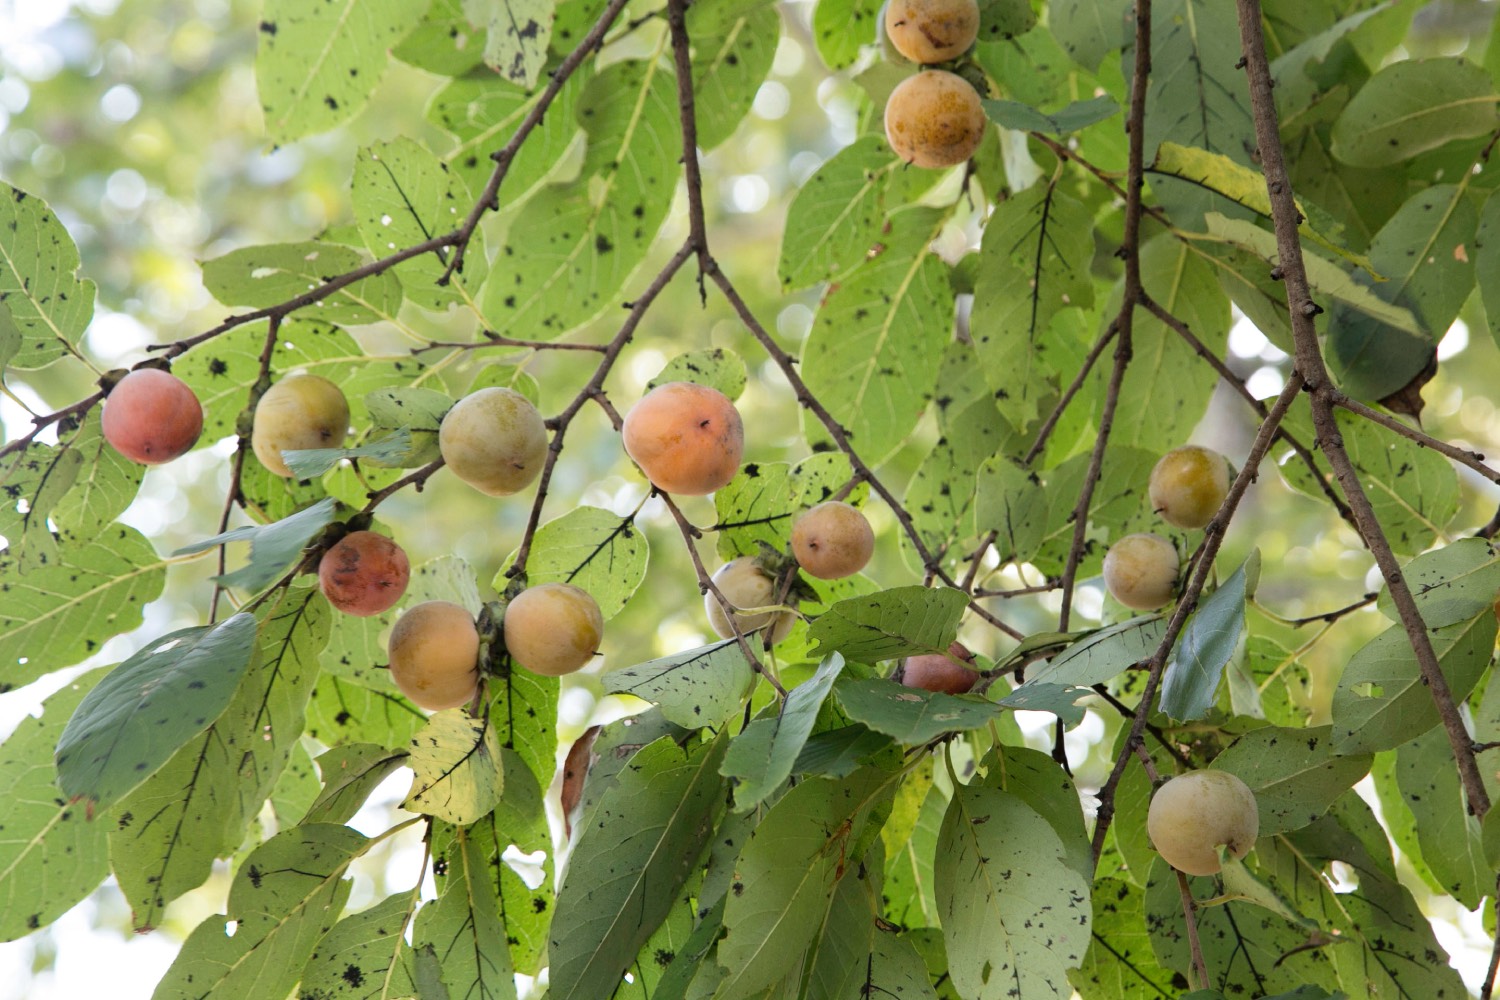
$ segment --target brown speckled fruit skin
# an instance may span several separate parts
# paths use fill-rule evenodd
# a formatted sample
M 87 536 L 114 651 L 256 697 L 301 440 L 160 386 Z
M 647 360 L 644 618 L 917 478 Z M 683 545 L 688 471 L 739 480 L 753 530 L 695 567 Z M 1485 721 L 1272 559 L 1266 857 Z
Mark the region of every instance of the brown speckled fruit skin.
M 1148 491 L 1153 510 L 1167 522 L 1179 528 L 1192 529 L 1203 528 L 1215 516 L 1227 495 L 1229 484 L 1228 463 L 1220 453 L 1195 445 L 1187 445 L 1169 451 L 1160 458 L 1151 472 Z
M 978 93 L 968 82 L 954 74 L 938 70 L 926 70 L 906 79 L 893 90 L 886 105 L 884 121 L 887 139 L 892 148 L 902 159 L 919 167 L 934 169 L 950 167 L 967 161 L 974 153 L 982 140 L 987 123 Z
M 668 382 L 651 389 L 626 415 L 621 428 L 625 451 L 659 490 L 678 495 L 706 495 L 724 486 L 737 474 L 743 452 L 744 432 L 741 417 L 731 400 L 715 388 L 688 382 Z
M 976 0 L 891 0 L 887 5 L 884 24 L 887 36 L 900 54 L 915 62 L 926 64 L 945 62 L 957 58 L 970 48 L 976 40 L 980 23 L 980 13 Z
M 403 549 L 390 538 L 372 531 L 356 531 L 347 535 L 325 552 L 319 563 L 320 589 L 333 607 L 344 613 L 364 617 L 376 615 L 395 605 L 405 593 L 410 573 L 409 561 Z
M 193 391 L 180 378 L 160 369 L 144 368 L 130 372 L 114 386 L 104 404 L 101 425 L 102 434 L 115 450 L 125 457 L 140 464 L 153 465 L 168 462 L 191 450 L 201 434 L 203 423 L 202 406 Z
M 959 666 L 947 657 L 936 654 L 923 654 L 906 658 L 902 666 L 901 683 L 908 687 L 949 694 L 961 694 L 970 691 L 980 678 L 975 670 Z M 967 663 L 972 663 L 973 653 L 961 643 L 955 642 L 949 646 L 949 654 Z

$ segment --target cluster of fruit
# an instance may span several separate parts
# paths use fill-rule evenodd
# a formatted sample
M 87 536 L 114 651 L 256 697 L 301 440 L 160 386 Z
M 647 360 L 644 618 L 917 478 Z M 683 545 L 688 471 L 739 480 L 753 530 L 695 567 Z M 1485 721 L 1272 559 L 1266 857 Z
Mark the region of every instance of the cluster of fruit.
M 971 159 L 985 132 L 986 119 L 978 91 L 962 76 L 942 69 L 924 69 L 901 82 L 889 95 L 884 114 L 885 133 L 890 146 L 902 159 L 919 167 L 935 169 L 953 166 Z M 886 38 L 902 56 L 925 67 L 954 61 L 966 53 L 976 41 L 981 21 L 977 0 L 889 0 L 883 21 Z
M 1155 465 L 1149 478 L 1149 498 L 1154 512 L 1169 524 L 1183 529 L 1197 529 L 1208 525 L 1221 506 L 1229 489 L 1229 465 L 1223 456 L 1207 448 L 1191 445 L 1168 451 Z M 1106 589 L 1119 603 L 1134 610 L 1154 610 L 1170 602 L 1176 594 L 1180 561 L 1173 542 L 1154 533 L 1144 532 L 1123 536 L 1110 547 L 1103 562 L 1103 577 Z
M 733 403 L 720 391 L 695 383 L 669 382 L 652 389 L 625 415 L 621 430 L 625 449 L 657 490 L 678 495 L 707 495 L 730 483 L 740 467 L 744 443 L 743 423 Z M 533 404 L 514 389 L 494 387 L 477 390 L 456 403 L 442 418 L 437 439 L 444 465 L 463 481 L 490 496 L 509 496 L 529 486 L 541 472 L 549 443 L 545 423 Z M 392 679 L 413 702 L 432 711 L 472 701 L 480 685 L 480 627 L 467 609 L 451 602 L 431 601 L 409 608 L 394 625 L 388 648 Z M 504 647 L 514 663 L 541 675 L 560 676 L 580 669 L 596 654 L 603 632 L 602 613 L 592 596 L 574 585 L 550 583 L 524 589 L 506 604 L 501 627 Z M 204 415 L 195 394 L 182 380 L 159 368 L 141 368 L 127 374 L 110 388 L 102 417 L 105 437 L 124 456 L 144 464 L 160 464 L 190 451 L 201 433 Z M 271 385 L 255 404 L 250 440 L 255 457 L 273 474 L 292 477 L 283 452 L 341 447 L 349 428 L 350 409 L 339 386 L 314 374 L 292 374 Z M 323 552 L 318 567 L 320 588 L 335 609 L 355 616 L 373 616 L 392 608 L 405 594 L 411 567 L 399 544 L 375 531 L 358 530 L 343 535 Z M 874 533 L 864 516 L 848 503 L 829 501 L 810 509 L 794 523 L 790 543 L 797 565 L 811 576 L 836 580 L 863 570 L 873 553 Z M 794 611 L 737 613 L 778 603 L 775 583 L 753 558 L 744 557 L 727 562 L 714 576 L 715 585 L 736 612 L 733 626 L 713 592 L 705 600 L 710 625 L 723 638 L 771 626 L 770 642 L 779 641 L 797 618 Z

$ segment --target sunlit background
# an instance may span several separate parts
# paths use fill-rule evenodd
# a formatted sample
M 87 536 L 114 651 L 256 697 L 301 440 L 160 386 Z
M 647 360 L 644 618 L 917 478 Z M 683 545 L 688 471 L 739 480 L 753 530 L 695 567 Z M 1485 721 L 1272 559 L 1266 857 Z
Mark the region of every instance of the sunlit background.
M 0 407 L 7 440 L 27 429 L 30 414 L 47 412 L 87 394 L 99 372 L 140 361 L 147 345 L 180 339 L 216 323 L 227 312 L 203 290 L 198 262 L 250 244 L 305 239 L 347 222 L 352 153 L 370 142 L 411 134 L 442 149 L 447 140 L 422 114 L 440 79 L 394 61 L 369 109 L 345 128 L 273 151 L 264 143 L 252 69 L 258 4 L 238 0 L 0 0 L 0 179 L 47 199 L 80 246 L 84 273 L 99 284 L 99 306 L 85 344 L 97 371 L 70 360 L 38 372 L 10 373 Z M 782 6 L 787 29 L 749 120 L 705 161 L 714 247 L 765 322 L 794 353 L 812 325 L 817 295 L 782 296 L 774 276 L 779 233 L 790 195 L 823 161 L 856 137 L 870 105 L 851 74 L 828 76 L 810 40 L 808 2 Z M 221 863 L 211 883 L 172 903 L 163 926 L 148 936 L 131 935 L 128 906 L 111 881 L 53 925 L 22 941 L 0 945 L 0 998 L 60 1000 L 103 995 L 119 1000 L 148 998 L 188 930 L 223 907 L 229 866 Z M 1258 600 L 1280 616 L 1295 617 L 1341 607 L 1379 585 L 1371 561 L 1344 523 L 1267 472 L 1234 525 L 1221 562 L 1230 568 L 1258 545 L 1266 565 Z M 717 345 L 741 351 L 751 366 L 751 384 L 740 404 L 752 433 L 749 457 L 792 461 L 805 454 L 795 402 L 778 372 L 759 355 L 721 302 L 700 309 L 692 281 L 678 280 L 654 312 L 609 386 L 627 401 L 678 351 Z M 648 502 L 640 520 L 654 549 L 649 581 L 610 627 L 605 660 L 565 686 L 560 729 L 564 738 L 630 709 L 600 695 L 597 672 L 703 643 L 709 633 L 676 528 L 658 503 Z M 382 507 L 382 518 L 417 562 L 449 554 L 468 559 L 486 584 L 519 538 L 529 500 L 500 505 L 442 478 L 420 496 L 401 496 Z M 1428 430 L 1488 454 L 1500 454 L 1500 413 L 1482 373 L 1500 370 L 1496 347 L 1471 307 L 1441 343 L 1439 376 L 1426 389 Z M 147 474 L 140 497 L 123 517 L 167 552 L 212 534 L 228 476 L 229 439 Z M 603 417 L 590 407 L 571 431 L 548 517 L 571 510 L 571 499 L 625 513 L 646 493 Z M 148 637 L 203 620 L 209 561 L 184 560 L 137 632 L 112 641 L 82 669 L 120 661 Z M 1402 871 L 1470 985 L 1477 984 L 1491 947 L 1480 917 L 1426 888 L 1406 865 Z M 1385 623 L 1368 610 L 1351 616 L 1310 646 L 1304 658 L 1312 673 L 1307 699 L 1316 720 L 1325 719 L 1333 680 L 1351 652 Z M 356 866 L 352 910 L 413 884 L 423 864 L 419 835 L 409 830 Z M 1424 12 L 1409 47 L 1415 52 L 1455 52 L 1487 30 L 1491 4 L 1453 2 Z M 1230 334 L 1231 365 L 1262 400 L 1279 392 L 1290 361 L 1242 318 Z M 398 324 L 358 331 L 366 348 L 390 353 L 472 332 L 472 321 L 406 310 Z M 1249 410 L 1222 388 L 1194 439 L 1242 459 L 1254 430 Z M 1066 739 L 1083 787 L 1102 782 L 1118 720 L 1092 713 Z M 871 505 L 881 547 L 869 574 L 886 586 L 919 581 L 887 510 Z M 527 362 L 543 381 L 543 411 L 556 413 L 586 376 L 570 381 L 570 357 L 552 355 Z M 1462 535 L 1488 520 L 1500 500 L 1495 487 L 1460 469 L 1467 490 L 1454 530 Z M 0 735 L 7 733 L 75 670 L 0 697 Z M 352 824 L 370 835 L 386 829 L 410 778 L 397 773 Z M 1012 601 L 996 610 L 1026 631 L 1055 625 L 1056 597 Z M 881 474 L 900 484 L 930 448 L 931 419 Z M 1251 628 L 1296 649 L 1315 637 L 1252 614 Z M 942 251 L 954 259 L 976 243 L 977 219 L 944 236 Z M 1077 597 L 1080 615 L 1096 622 L 1104 609 L 1098 581 L 1088 581 Z M 1037 747 L 1049 747 L 1051 717 L 1022 714 L 1021 724 Z M 1040 573 L 991 567 L 996 588 L 1039 583 Z M 680 197 L 661 242 L 674 247 L 686 226 Z M 965 641 L 990 656 L 1001 651 L 994 634 L 976 630 Z M 442 373 L 459 390 L 472 373 L 466 356 Z M 686 510 L 701 525 L 713 522 L 712 506 L 693 500 Z M 497 235 L 511 222 L 504 211 L 486 224 Z

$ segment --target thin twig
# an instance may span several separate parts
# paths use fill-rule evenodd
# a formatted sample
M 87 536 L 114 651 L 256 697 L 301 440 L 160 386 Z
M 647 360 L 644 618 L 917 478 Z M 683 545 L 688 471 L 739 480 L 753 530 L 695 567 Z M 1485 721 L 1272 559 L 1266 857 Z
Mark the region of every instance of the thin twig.
M 1363 417 L 1423 447 L 1437 452 L 1469 468 L 1495 483 L 1500 483 L 1500 473 L 1486 464 L 1484 455 L 1471 450 L 1457 447 L 1425 433 L 1398 420 L 1394 417 L 1349 397 L 1342 392 L 1330 386 L 1324 393 L 1332 404 Z
M 1193 970 L 1197 980 L 1196 989 L 1208 989 L 1209 980 L 1205 960 L 1200 941 L 1196 919 L 1197 904 L 1192 896 L 1186 874 L 1174 868 L 1184 915 L 1184 920 L 1191 953 Z
M 411 348 L 411 353 L 415 355 L 431 350 L 442 348 L 457 350 L 480 350 L 488 348 L 522 348 L 540 351 L 571 351 L 604 353 L 608 348 L 608 344 L 583 344 L 579 343 L 519 340 L 492 333 L 486 332 L 486 339 L 479 341 L 430 341 L 420 346 Z
M 1106 347 L 1112 342 L 1118 331 L 1117 324 L 1111 324 L 1095 343 L 1084 360 L 1077 373 L 1041 426 L 1033 443 L 1022 459 L 1021 465 L 1030 465 L 1042 451 L 1060 419 L 1088 378 L 1094 366 Z

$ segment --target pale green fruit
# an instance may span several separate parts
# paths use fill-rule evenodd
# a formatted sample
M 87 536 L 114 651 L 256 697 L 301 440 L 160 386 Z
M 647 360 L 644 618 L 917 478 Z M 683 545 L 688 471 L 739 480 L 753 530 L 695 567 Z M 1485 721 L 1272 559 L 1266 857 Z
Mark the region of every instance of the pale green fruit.
M 1103 578 L 1107 590 L 1119 603 L 1136 610 L 1152 610 L 1167 604 L 1175 595 L 1179 564 L 1176 550 L 1170 541 L 1152 533 L 1135 533 L 1117 540 L 1107 552 L 1103 562 Z
M 714 574 L 713 581 L 723 595 L 736 609 L 764 607 L 776 603 L 775 582 L 761 570 L 752 557 L 742 556 L 727 563 Z M 747 634 L 771 625 L 770 640 L 772 644 L 781 641 L 794 625 L 797 616 L 789 611 L 734 614 L 741 633 Z M 711 628 L 722 638 L 731 638 L 734 634 L 728 619 L 711 590 L 705 594 L 704 602 Z
M 443 418 L 439 431 L 439 448 L 445 463 L 454 474 L 473 487 L 491 496 L 508 496 L 525 488 L 537 478 L 544 464 L 548 445 L 547 432 L 542 418 L 533 404 L 520 393 L 508 388 L 490 387 L 473 392 L 455 404 Z
M 251 441 L 254 453 L 264 467 L 275 475 L 291 478 L 294 474 L 282 458 L 283 451 L 336 448 L 341 447 L 348 432 L 350 413 L 347 401 L 341 389 L 331 381 L 316 375 L 293 374 L 272 385 L 261 397 L 254 412 Z
M 1221 870 L 1216 848 L 1223 845 L 1233 858 L 1243 858 L 1253 846 L 1258 833 L 1258 810 L 1254 793 L 1240 778 L 1226 771 L 1200 770 L 1174 777 L 1160 787 L 1150 802 L 1147 823 L 1150 840 L 1159 854 L 1176 869 L 1190 875 L 1213 875 Z

